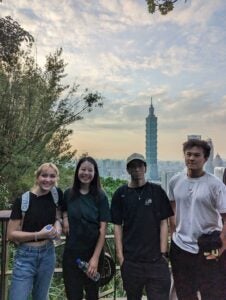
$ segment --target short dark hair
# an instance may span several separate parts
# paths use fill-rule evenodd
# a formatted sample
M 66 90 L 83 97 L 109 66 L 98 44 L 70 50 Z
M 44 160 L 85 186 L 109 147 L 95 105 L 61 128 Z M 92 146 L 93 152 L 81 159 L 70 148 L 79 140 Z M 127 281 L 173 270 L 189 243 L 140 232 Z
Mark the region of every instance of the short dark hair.
M 211 148 L 207 141 L 203 140 L 193 139 L 189 139 L 189 140 L 183 143 L 183 151 L 185 154 L 185 151 L 192 148 L 193 147 L 198 147 L 203 149 L 204 156 L 207 160 L 209 158 L 210 154 Z

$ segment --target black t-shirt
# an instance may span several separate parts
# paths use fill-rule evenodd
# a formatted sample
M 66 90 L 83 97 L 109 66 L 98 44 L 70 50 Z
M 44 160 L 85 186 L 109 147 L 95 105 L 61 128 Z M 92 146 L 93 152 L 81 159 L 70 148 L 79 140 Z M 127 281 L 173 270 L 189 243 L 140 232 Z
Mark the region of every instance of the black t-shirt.
M 160 222 L 165 219 L 173 215 L 169 200 L 164 190 L 159 185 L 147 182 L 144 186 L 137 188 L 129 188 L 128 185 L 121 186 L 113 195 L 111 207 L 111 213 L 112 223 L 123 226 L 123 253 L 125 258 L 130 261 L 151 262 L 156 260 L 161 256 L 160 251 Z
M 54 224 L 56 217 L 56 206 L 52 197 L 51 191 L 47 194 L 39 196 L 35 195 L 34 193 L 30 192 L 30 198 L 28 210 L 26 212 L 24 217 L 23 226 L 22 230 L 28 232 L 37 232 L 41 230 L 45 226 L 49 224 Z M 22 219 L 21 202 L 23 198 L 19 197 L 15 201 L 13 205 L 11 214 L 10 219 L 15 220 Z M 61 190 L 57 188 L 59 195 L 59 202 L 62 201 L 63 194 Z
M 100 222 L 108 222 L 110 219 L 110 213 L 108 200 L 106 194 L 102 191 L 100 191 L 98 199 L 95 199 L 94 196 L 89 193 L 85 195 L 80 194 L 74 198 L 71 197 L 70 189 L 67 189 L 64 193 L 63 202 L 61 206 L 62 211 L 67 211 L 68 215 L 69 227 L 69 235 L 66 239 L 66 249 L 72 249 L 78 251 L 82 251 L 92 249 L 96 246 L 96 244 L 99 234 L 99 230 Z

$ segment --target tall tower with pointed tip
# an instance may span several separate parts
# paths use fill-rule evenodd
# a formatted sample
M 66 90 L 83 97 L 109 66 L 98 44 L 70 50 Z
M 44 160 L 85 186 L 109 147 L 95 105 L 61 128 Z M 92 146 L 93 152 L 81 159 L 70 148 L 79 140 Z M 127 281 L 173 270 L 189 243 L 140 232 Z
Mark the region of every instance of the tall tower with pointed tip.
M 152 97 L 151 100 L 151 104 L 149 110 L 149 114 L 146 119 L 146 153 L 147 169 L 147 173 L 149 179 L 154 180 L 154 181 L 159 179 L 158 173 L 157 158 L 157 118 L 154 113 L 154 108 L 152 102 Z

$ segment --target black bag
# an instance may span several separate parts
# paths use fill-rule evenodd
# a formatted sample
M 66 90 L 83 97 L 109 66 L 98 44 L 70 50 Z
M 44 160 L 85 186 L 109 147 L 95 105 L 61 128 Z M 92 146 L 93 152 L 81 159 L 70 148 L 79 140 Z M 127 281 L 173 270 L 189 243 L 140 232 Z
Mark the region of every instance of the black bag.
M 201 253 L 208 252 L 210 253 L 213 249 L 214 250 L 218 249 L 222 247 L 222 241 L 220 237 L 221 232 L 219 231 L 213 231 L 213 232 L 209 234 L 205 234 L 201 235 L 198 239 L 198 242 L 199 250 Z

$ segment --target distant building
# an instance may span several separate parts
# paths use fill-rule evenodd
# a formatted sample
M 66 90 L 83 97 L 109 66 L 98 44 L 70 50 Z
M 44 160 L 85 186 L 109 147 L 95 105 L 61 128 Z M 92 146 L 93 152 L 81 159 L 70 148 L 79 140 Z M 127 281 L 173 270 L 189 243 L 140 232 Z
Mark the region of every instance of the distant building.
M 219 179 L 223 181 L 224 171 L 225 173 L 225 168 L 223 167 L 215 167 L 214 170 L 214 175 L 219 178 Z
M 193 135 L 188 135 L 187 138 L 188 140 L 192 139 L 196 139 L 201 140 L 201 135 L 191 134 Z
M 148 179 L 150 179 L 156 181 L 159 179 L 158 173 L 157 158 L 157 118 L 154 113 L 154 108 L 152 102 L 152 97 L 151 100 L 151 104 L 149 110 L 149 114 L 146 119 L 146 151 L 147 171 L 147 175 Z
M 216 167 L 223 167 L 224 164 L 222 159 L 218 153 L 217 153 L 213 161 L 213 166 Z
M 118 179 L 123 179 L 127 180 L 128 178 L 128 174 L 126 170 L 126 164 L 125 160 L 121 160 L 105 159 L 96 159 L 98 166 L 100 176 L 104 178 L 111 177 L 114 179 L 120 178 Z
M 179 172 L 173 171 L 163 171 L 161 174 L 161 185 L 163 189 L 164 189 L 167 194 L 168 194 L 169 184 L 170 179 L 176 174 Z
M 205 170 L 210 173 L 213 174 L 214 172 L 213 157 L 214 159 L 214 147 L 212 141 L 213 140 L 209 138 L 206 140 L 209 145 L 211 148 L 210 155 L 205 165 Z

